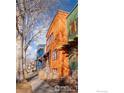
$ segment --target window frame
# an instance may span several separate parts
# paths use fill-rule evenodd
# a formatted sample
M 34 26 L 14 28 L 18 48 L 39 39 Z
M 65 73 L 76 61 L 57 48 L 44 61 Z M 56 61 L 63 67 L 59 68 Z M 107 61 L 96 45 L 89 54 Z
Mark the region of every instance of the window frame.
M 55 50 L 57 49 L 53 50 L 52 55 L 52 60 L 57 60 L 57 50 Z

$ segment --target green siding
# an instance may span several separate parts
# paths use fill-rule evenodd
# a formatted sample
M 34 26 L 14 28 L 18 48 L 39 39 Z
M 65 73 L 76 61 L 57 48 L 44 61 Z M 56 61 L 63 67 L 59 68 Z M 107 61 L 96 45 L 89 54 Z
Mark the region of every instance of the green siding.
M 78 36 L 78 30 L 78 26 L 77 25 L 76 27 L 77 32 L 76 30 L 76 32 L 72 32 L 71 29 L 71 23 L 74 21 L 77 23 L 75 24 L 78 25 L 78 6 L 76 4 L 76 6 L 73 10 L 69 15 L 67 18 L 67 29 L 68 33 L 69 41 L 73 40 L 74 38 Z
M 74 38 L 78 37 L 78 5 L 76 5 L 76 6 L 68 16 L 67 19 L 67 25 L 68 39 L 69 41 L 73 41 L 74 39 Z M 69 57 L 69 63 L 70 69 L 72 72 L 78 69 L 77 57 L 76 53 L 76 49 L 73 49 L 68 52 L 70 52 Z M 70 27 L 74 27 L 75 28 L 72 24 L 74 23 L 76 26 L 76 29 L 74 30 Z

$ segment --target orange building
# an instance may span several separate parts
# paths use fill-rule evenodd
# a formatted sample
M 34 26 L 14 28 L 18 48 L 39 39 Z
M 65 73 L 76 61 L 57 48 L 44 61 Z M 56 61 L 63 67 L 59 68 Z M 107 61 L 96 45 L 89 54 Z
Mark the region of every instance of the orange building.
M 58 10 L 49 28 L 46 36 L 47 39 L 46 44 L 46 52 L 47 52 L 49 56 L 48 57 L 48 61 L 50 65 L 50 68 L 54 76 L 55 74 L 56 76 L 56 78 L 65 77 L 67 77 L 69 74 L 69 70 L 68 57 L 66 52 L 64 51 L 66 50 L 61 49 L 61 46 L 65 44 L 67 44 L 68 40 L 67 31 L 66 17 L 68 16 L 68 13 L 64 11 L 60 10 Z

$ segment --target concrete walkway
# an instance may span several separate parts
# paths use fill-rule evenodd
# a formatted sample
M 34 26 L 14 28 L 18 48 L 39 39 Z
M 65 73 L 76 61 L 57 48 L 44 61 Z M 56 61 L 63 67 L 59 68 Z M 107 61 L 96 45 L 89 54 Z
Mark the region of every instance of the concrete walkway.
M 40 87 L 40 85 L 44 82 L 37 77 L 39 76 L 37 76 L 35 77 L 30 81 L 28 82 L 25 81 L 21 83 L 17 84 L 16 85 L 16 93 L 34 93 L 35 90 Z
M 34 79 L 30 81 L 31 87 L 32 85 L 32 89 L 33 93 L 37 88 L 41 87 L 40 86 L 43 82 L 43 80 L 40 80 L 38 77 L 38 76 L 34 78 L 32 78 Z
M 34 93 L 55 93 L 54 88 L 49 85 L 48 83 L 44 82 L 39 86 L 40 87 L 33 92 Z

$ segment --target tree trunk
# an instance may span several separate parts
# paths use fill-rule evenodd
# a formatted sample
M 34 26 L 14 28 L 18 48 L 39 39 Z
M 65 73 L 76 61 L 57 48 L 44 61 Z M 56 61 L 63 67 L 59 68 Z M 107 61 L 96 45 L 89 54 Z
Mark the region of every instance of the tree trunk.
M 23 60 L 23 36 L 22 34 L 21 41 L 21 55 L 20 68 L 20 81 L 23 81 L 24 77 L 23 64 L 24 63 Z

